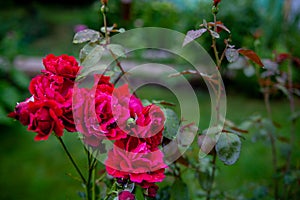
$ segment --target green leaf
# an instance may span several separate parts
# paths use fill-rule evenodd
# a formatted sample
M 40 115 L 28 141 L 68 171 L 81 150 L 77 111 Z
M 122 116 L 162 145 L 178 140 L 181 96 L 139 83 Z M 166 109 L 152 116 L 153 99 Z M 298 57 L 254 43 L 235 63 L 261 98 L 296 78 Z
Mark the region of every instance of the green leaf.
M 98 75 L 103 74 L 104 70 L 105 70 L 106 66 L 102 65 L 97 65 L 99 66 L 95 66 L 87 68 L 83 68 L 80 72 L 80 74 L 76 77 L 75 81 L 79 83 L 78 87 L 81 88 L 87 88 L 91 89 L 94 85 L 95 83 L 95 79 L 94 75 L 96 74 Z
M 187 184 L 185 183 L 180 179 L 176 179 L 171 188 L 171 200 L 186 200 L 190 199 L 188 189 Z
M 267 132 L 273 134 L 274 136 L 276 132 L 276 128 L 272 120 L 271 120 L 267 118 L 263 118 L 261 121 L 262 129 L 261 127 L 261 131 L 263 129 Z
M 144 198 L 143 189 L 139 187 L 136 187 L 135 190 L 135 196 L 137 200 L 143 200 Z
M 110 44 L 106 46 L 108 47 L 107 48 L 114 54 L 118 57 L 122 57 L 126 58 L 126 52 L 124 47 L 120 45 L 116 44 Z
M 163 132 L 163 136 L 171 140 L 175 139 L 180 125 L 180 121 L 177 115 L 173 110 L 167 108 L 165 109 L 164 110 L 164 114 L 166 119 L 165 122 L 165 127 Z
M 80 61 L 80 63 L 82 63 L 90 52 L 95 48 L 96 44 L 92 43 L 89 43 L 85 45 L 80 51 L 79 57 Z
M 237 135 L 230 133 L 222 133 L 219 138 L 215 147 L 217 154 L 219 158 L 223 163 L 227 165 L 231 165 L 235 163 L 238 159 L 240 155 L 241 146 L 241 142 L 239 137 Z
M 105 49 L 101 46 L 99 45 L 95 45 L 93 48 L 88 50 L 88 53 L 83 60 L 83 63 L 82 61 L 81 66 L 85 67 L 86 68 L 94 67 L 99 61 L 100 60 Z
M 155 104 L 163 105 L 170 106 L 175 106 L 175 104 L 174 103 L 163 100 L 152 100 L 152 103 Z
M 158 198 L 156 199 L 163 200 L 169 200 L 170 198 L 171 188 L 170 186 L 166 186 L 160 189 L 159 190 L 156 197 Z
M 80 43 L 87 42 L 89 41 L 94 42 L 98 41 L 101 37 L 99 32 L 91 29 L 87 29 L 80 31 L 76 33 L 73 39 L 73 43 L 77 44 Z

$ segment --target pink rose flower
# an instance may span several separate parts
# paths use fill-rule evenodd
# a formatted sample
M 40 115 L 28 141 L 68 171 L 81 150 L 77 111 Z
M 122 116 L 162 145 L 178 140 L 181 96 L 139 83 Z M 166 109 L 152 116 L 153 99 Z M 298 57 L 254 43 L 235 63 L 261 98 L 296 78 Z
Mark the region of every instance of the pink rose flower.
M 118 127 L 116 122 L 117 118 L 113 115 L 112 110 L 112 93 L 114 89 L 114 85 L 109 82 L 109 77 L 105 76 L 101 76 L 95 75 L 95 84 L 91 89 L 87 88 L 83 88 L 75 87 L 74 95 L 75 96 L 73 104 L 74 111 L 76 118 L 76 125 L 78 130 L 82 133 L 84 137 L 84 141 L 88 144 L 95 147 L 100 144 L 103 139 L 116 140 L 127 137 L 127 134 Z
M 164 170 L 167 166 L 165 164 L 163 160 L 163 154 L 158 148 L 152 151 L 148 148 L 146 142 L 135 137 L 129 136 L 127 138 L 115 141 L 113 149 L 108 153 L 108 157 L 105 163 L 107 172 L 114 177 L 121 178 L 129 178 L 133 182 L 140 183 L 144 181 L 149 182 L 158 182 L 162 181 L 165 177 Z

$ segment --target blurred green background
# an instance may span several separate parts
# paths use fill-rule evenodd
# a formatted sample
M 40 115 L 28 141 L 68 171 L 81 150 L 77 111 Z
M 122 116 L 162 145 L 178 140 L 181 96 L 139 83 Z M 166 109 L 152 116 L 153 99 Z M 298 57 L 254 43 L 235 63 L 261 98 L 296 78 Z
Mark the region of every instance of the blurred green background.
M 34 133 L 29 133 L 19 123 L 5 117 L 13 109 L 16 103 L 22 101 L 29 96 L 27 89 L 31 77 L 40 72 L 23 73 L 21 65 L 16 66 L 15 61 L 21 56 L 27 58 L 41 58 L 50 53 L 58 55 L 67 54 L 78 57 L 80 46 L 72 45 L 72 39 L 77 25 L 83 25 L 89 28 L 98 29 L 102 26 L 102 19 L 99 15 L 100 1 L 88 0 L 84 1 L 68 0 L 62 2 L 58 0 L 35 1 L 15 0 L 0 2 L 0 89 L 1 94 L 0 105 L 1 144 L 0 148 L 0 199 L 78 199 L 77 191 L 82 190 L 80 183 L 75 181 L 69 174 L 77 175 L 55 137 L 51 137 L 47 142 L 33 142 Z M 275 52 L 287 52 L 296 57 L 300 57 L 300 44 L 299 1 L 279 0 L 223 0 L 220 5 L 219 19 L 232 31 L 233 43 L 238 47 L 245 47 L 255 50 L 263 58 L 273 58 Z M 109 26 L 116 22 L 120 28 L 131 29 L 137 27 L 155 26 L 168 28 L 185 33 L 189 30 L 198 28 L 204 18 L 208 21 L 212 20 L 211 9 L 212 1 L 208 0 L 135 0 L 129 1 L 109 0 L 109 9 L 108 20 Z M 266 142 L 262 141 L 253 142 L 253 135 L 247 134 L 244 139 L 240 160 L 233 166 L 225 166 L 219 161 L 218 166 L 218 174 L 215 185 L 222 190 L 235 192 L 239 191 L 250 196 L 257 191 L 262 193 L 272 181 L 271 151 Z M 228 106 L 227 110 L 228 118 L 238 124 L 244 121 L 251 115 L 259 114 L 266 116 L 264 105 L 254 79 L 246 78 L 243 73 L 239 73 L 233 78 L 229 76 L 226 68 L 222 71 L 226 85 Z M 279 134 L 285 136 L 289 135 L 289 103 L 282 95 L 277 95 L 272 101 L 274 120 L 282 125 Z M 201 113 L 201 130 L 205 129 L 209 121 L 210 107 L 209 96 L 197 79 L 190 79 L 199 97 Z M 65 133 L 64 138 L 80 164 L 84 168 L 86 163 L 83 150 L 76 134 Z M 138 92 L 140 98 L 174 100 L 174 96 L 159 87 L 146 87 Z M 299 170 L 300 160 L 300 152 L 298 148 L 300 136 L 297 135 L 295 150 L 293 156 L 293 163 Z M 210 54 L 210 39 L 205 35 L 199 41 Z M 294 68 L 295 80 L 299 80 L 299 68 Z M 296 98 L 296 107 L 299 111 L 300 100 Z M 133 60 L 145 59 L 142 56 L 136 56 Z M 189 193 L 196 193 L 191 185 Z M 298 121 L 296 132 L 300 129 L 300 125 Z

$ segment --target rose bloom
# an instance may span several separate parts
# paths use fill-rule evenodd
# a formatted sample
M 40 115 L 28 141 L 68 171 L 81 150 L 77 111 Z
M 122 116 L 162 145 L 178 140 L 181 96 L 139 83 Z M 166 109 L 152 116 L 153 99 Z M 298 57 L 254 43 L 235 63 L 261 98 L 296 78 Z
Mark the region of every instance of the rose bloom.
M 45 101 L 31 101 L 23 102 L 16 106 L 15 111 L 8 116 L 18 120 L 24 125 L 28 125 L 28 130 L 38 133 L 35 137 L 35 141 L 43 140 L 47 140 L 53 131 L 58 136 L 62 136 L 64 127 L 61 119 L 60 118 L 62 115 L 62 111 L 54 100 L 49 100 Z
M 91 89 L 87 88 L 80 88 L 78 84 L 74 89 L 74 100 L 73 105 L 76 124 L 77 129 L 82 133 L 84 137 L 84 141 L 88 144 L 95 147 L 104 139 L 115 140 L 128 137 L 126 136 L 128 135 L 117 126 L 116 118 L 112 112 L 112 93 L 114 89 L 114 85 L 109 82 L 110 77 L 99 75 L 95 75 L 94 80 L 95 84 Z
M 69 78 L 73 80 L 75 80 L 77 74 L 80 69 L 80 68 L 78 65 L 78 63 L 75 58 L 71 56 L 65 55 L 56 56 L 52 54 L 50 54 L 42 60 L 46 70 L 41 71 L 46 74 L 50 73 L 61 76 L 65 78 Z
M 114 117 L 117 119 L 117 125 L 124 131 L 129 135 L 141 138 L 155 138 L 156 142 L 153 146 L 157 147 L 161 142 L 165 119 L 164 114 L 160 108 L 155 105 L 151 105 L 143 107 L 141 100 L 137 98 L 129 92 L 128 85 L 124 85 L 115 89 L 113 93 L 113 97 L 112 102 L 113 106 L 112 109 Z
M 67 55 L 55 56 L 52 54 L 50 54 L 43 59 L 45 70 L 42 70 L 43 74 L 36 77 L 31 80 L 29 87 L 29 92 L 33 95 L 35 100 L 56 100 L 63 112 L 62 118 L 65 129 L 71 132 L 75 132 L 76 130 L 74 121 L 73 117 L 72 106 L 72 98 L 73 92 L 74 82 L 76 75 L 80 69 L 77 62 L 75 58 Z
M 129 191 L 123 190 L 125 191 L 121 191 L 118 195 L 118 200 L 135 200 L 135 195 L 129 192 Z
M 149 197 L 154 198 L 156 197 L 157 192 L 159 188 L 156 184 L 153 183 L 143 182 L 139 184 L 144 190 L 145 188 L 145 190 L 144 194 Z
M 19 121 L 20 121 L 21 124 L 25 126 L 29 125 L 30 121 L 30 112 L 28 107 L 28 103 L 34 100 L 33 97 L 31 97 L 25 101 L 17 104 L 17 106 L 15 108 L 14 112 L 9 113 L 8 116 L 8 117 L 13 118 Z
M 33 95 L 34 99 L 38 101 L 47 100 L 55 100 L 63 112 L 62 118 L 64 126 L 69 132 L 75 132 L 76 130 L 73 117 L 72 108 L 72 99 L 74 82 L 68 79 L 66 79 L 60 76 L 54 75 L 47 75 L 43 74 L 35 77 L 31 80 L 29 87 L 29 92 Z
M 165 164 L 163 160 L 163 154 L 158 148 L 154 151 L 150 151 L 147 146 L 146 142 L 135 137 L 130 136 L 126 137 L 128 138 L 115 141 L 113 148 L 108 154 L 108 157 L 105 163 L 106 167 L 107 173 L 117 178 L 129 178 L 132 182 L 141 183 L 144 181 L 153 183 L 154 182 L 161 182 L 165 177 L 164 170 L 167 166 Z

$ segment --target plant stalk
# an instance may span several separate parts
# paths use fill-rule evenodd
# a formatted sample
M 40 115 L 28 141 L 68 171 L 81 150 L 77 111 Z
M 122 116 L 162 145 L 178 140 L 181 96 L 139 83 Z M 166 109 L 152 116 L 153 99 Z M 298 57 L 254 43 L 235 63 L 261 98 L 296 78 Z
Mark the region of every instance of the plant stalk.
M 215 177 L 216 165 L 216 161 L 217 155 L 216 152 L 213 156 L 212 165 L 212 173 L 210 177 L 210 185 L 207 191 L 206 198 L 206 200 L 210 200 L 211 198 L 211 194 L 212 190 Z
M 293 88 L 292 73 L 292 69 L 290 61 L 289 60 L 288 69 L 288 88 L 289 94 L 288 99 L 289 97 L 290 110 L 292 116 L 295 112 L 295 102 L 293 94 Z M 295 138 L 296 120 L 292 119 L 291 118 L 290 136 L 290 149 L 288 153 L 286 167 L 286 171 L 287 173 L 290 169 L 292 153 L 292 150 Z
M 220 60 L 217 48 L 216 42 L 216 38 L 212 36 L 212 46 L 216 60 L 217 66 L 219 69 L 221 66 L 221 60 Z M 216 23 L 217 21 L 217 17 L 215 13 L 213 14 L 214 18 L 214 30 L 216 33 L 217 29 Z
M 67 155 L 72 164 L 81 178 L 82 182 L 86 185 L 87 185 L 87 182 L 80 170 L 78 166 L 74 160 L 72 156 L 68 150 L 66 146 L 61 137 L 57 137 L 59 141 Z
M 273 134 L 269 132 L 268 131 L 268 136 L 270 140 L 271 145 L 272 159 L 273 166 L 274 170 L 274 199 L 277 200 L 279 199 L 278 186 L 277 169 L 277 154 L 276 145 L 276 141 Z M 264 100 L 267 111 L 268 117 L 271 121 L 272 123 L 272 111 L 270 103 L 270 96 L 269 87 L 268 85 L 265 89 L 264 87 Z

